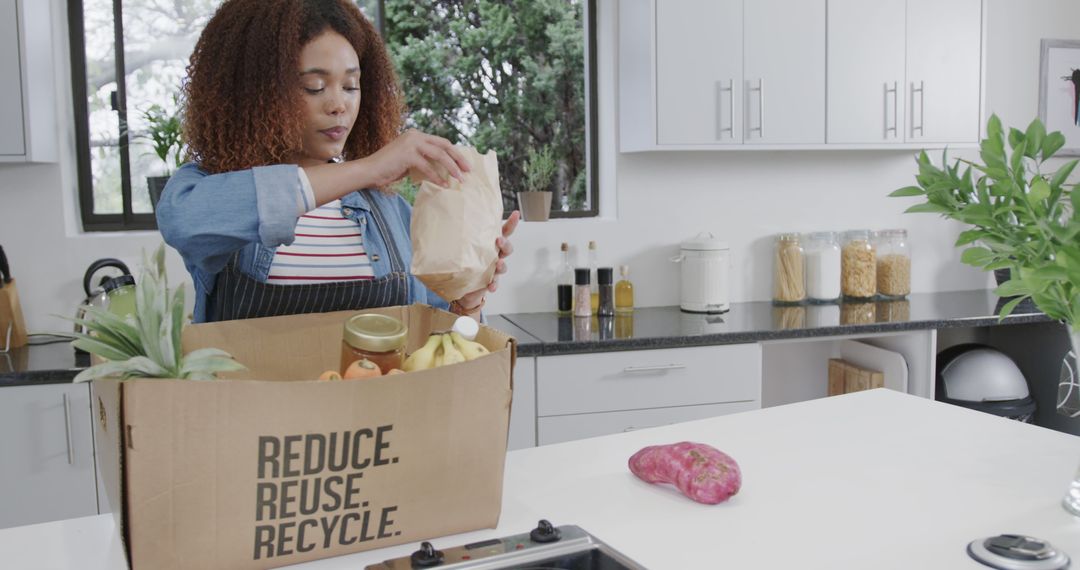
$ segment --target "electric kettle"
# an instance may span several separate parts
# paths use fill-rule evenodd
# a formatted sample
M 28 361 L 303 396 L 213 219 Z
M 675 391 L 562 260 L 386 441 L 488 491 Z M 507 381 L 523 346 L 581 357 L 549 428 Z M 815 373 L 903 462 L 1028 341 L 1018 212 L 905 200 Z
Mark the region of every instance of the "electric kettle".
M 83 277 L 83 289 L 86 296 L 83 302 L 78 305 L 75 315 L 76 320 L 84 320 L 86 307 L 106 308 L 105 292 L 103 285 L 114 278 L 124 275 L 131 275 L 129 268 L 124 262 L 114 258 L 103 258 L 95 261 L 88 267 Z M 77 321 L 74 327 L 76 332 L 86 333 L 84 327 Z
M 680 244 L 680 254 L 671 260 L 681 264 L 680 307 L 682 311 L 697 313 L 725 313 L 730 307 L 729 295 L 730 251 L 727 243 L 719 240 L 710 232 L 702 232 L 695 237 Z

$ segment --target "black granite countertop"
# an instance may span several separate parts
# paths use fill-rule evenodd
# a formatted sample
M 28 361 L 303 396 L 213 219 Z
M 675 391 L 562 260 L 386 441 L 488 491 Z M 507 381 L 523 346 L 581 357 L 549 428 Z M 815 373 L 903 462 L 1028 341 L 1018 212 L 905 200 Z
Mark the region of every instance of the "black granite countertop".
M 1023 303 L 1001 324 L 996 315 L 1002 303 L 990 290 L 971 291 L 913 294 L 906 300 L 851 304 L 774 306 L 769 302 L 735 303 L 727 313 L 715 315 L 684 313 L 677 307 L 649 307 L 636 309 L 632 314 L 601 319 L 561 317 L 553 313 L 516 313 L 489 316 L 487 324 L 516 338 L 520 357 L 744 343 L 775 340 L 960 327 L 974 327 L 1052 321 L 1028 302 Z M 0 355 L 0 387 L 69 382 L 89 360 L 76 361 L 74 351 L 68 342 L 22 347 Z
M 44 344 L 34 344 L 16 348 L 0 354 L 0 387 L 63 383 L 70 383 L 76 374 L 89 365 L 89 356 L 85 354 L 77 360 L 74 349 L 68 340 Z M 37 342 L 36 338 L 31 342 Z
M 821 305 L 775 306 L 770 302 L 733 303 L 729 312 L 715 315 L 684 313 L 677 307 L 650 307 L 636 309 L 631 315 L 601 318 L 560 317 L 553 313 L 528 313 L 506 314 L 500 316 L 528 333 L 536 341 L 519 339 L 518 352 L 519 356 L 534 356 L 745 343 L 775 340 L 960 327 L 969 327 L 1051 321 L 1028 301 L 1023 303 L 1001 324 L 996 315 L 1003 302 L 989 290 L 914 294 L 905 300 Z

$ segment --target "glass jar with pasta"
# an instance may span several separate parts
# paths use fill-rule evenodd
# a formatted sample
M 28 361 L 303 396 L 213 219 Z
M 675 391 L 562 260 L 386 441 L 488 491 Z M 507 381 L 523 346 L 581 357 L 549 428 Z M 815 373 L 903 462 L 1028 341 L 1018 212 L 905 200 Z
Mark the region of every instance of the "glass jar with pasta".
M 868 300 L 873 298 L 877 290 L 877 275 L 876 252 L 869 230 L 854 230 L 844 232 L 842 240 L 843 245 L 841 251 L 841 286 L 843 298 L 853 300 Z
M 806 300 L 805 267 L 804 252 L 797 233 L 784 233 L 776 235 L 774 247 L 773 286 L 773 302 L 777 304 L 798 304 Z
M 877 232 L 875 243 L 877 255 L 876 259 L 877 271 L 877 293 L 885 299 L 901 299 L 910 294 L 911 286 L 911 258 L 906 229 L 890 229 Z

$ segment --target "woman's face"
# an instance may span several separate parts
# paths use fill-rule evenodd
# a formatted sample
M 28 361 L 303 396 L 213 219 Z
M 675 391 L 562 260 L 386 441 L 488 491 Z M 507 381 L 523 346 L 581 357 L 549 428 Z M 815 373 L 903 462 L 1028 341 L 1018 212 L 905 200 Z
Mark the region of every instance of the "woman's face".
M 304 115 L 303 148 L 297 161 L 300 166 L 310 166 L 324 163 L 341 154 L 356 119 L 361 99 L 359 62 L 357 54 L 350 43 L 342 35 L 328 29 L 314 38 L 302 48 L 299 60 L 299 69 L 304 105 Z

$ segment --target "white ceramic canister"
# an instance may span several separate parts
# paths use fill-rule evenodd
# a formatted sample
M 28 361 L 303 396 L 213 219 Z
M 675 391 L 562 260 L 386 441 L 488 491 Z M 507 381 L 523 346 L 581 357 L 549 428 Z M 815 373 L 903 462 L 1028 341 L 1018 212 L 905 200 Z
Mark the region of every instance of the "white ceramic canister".
M 680 307 L 683 311 L 699 313 L 721 313 L 730 309 L 729 297 L 730 251 L 728 244 L 715 238 L 712 233 L 702 232 L 693 238 L 680 244 L 680 255 L 671 259 L 681 264 L 681 286 Z

